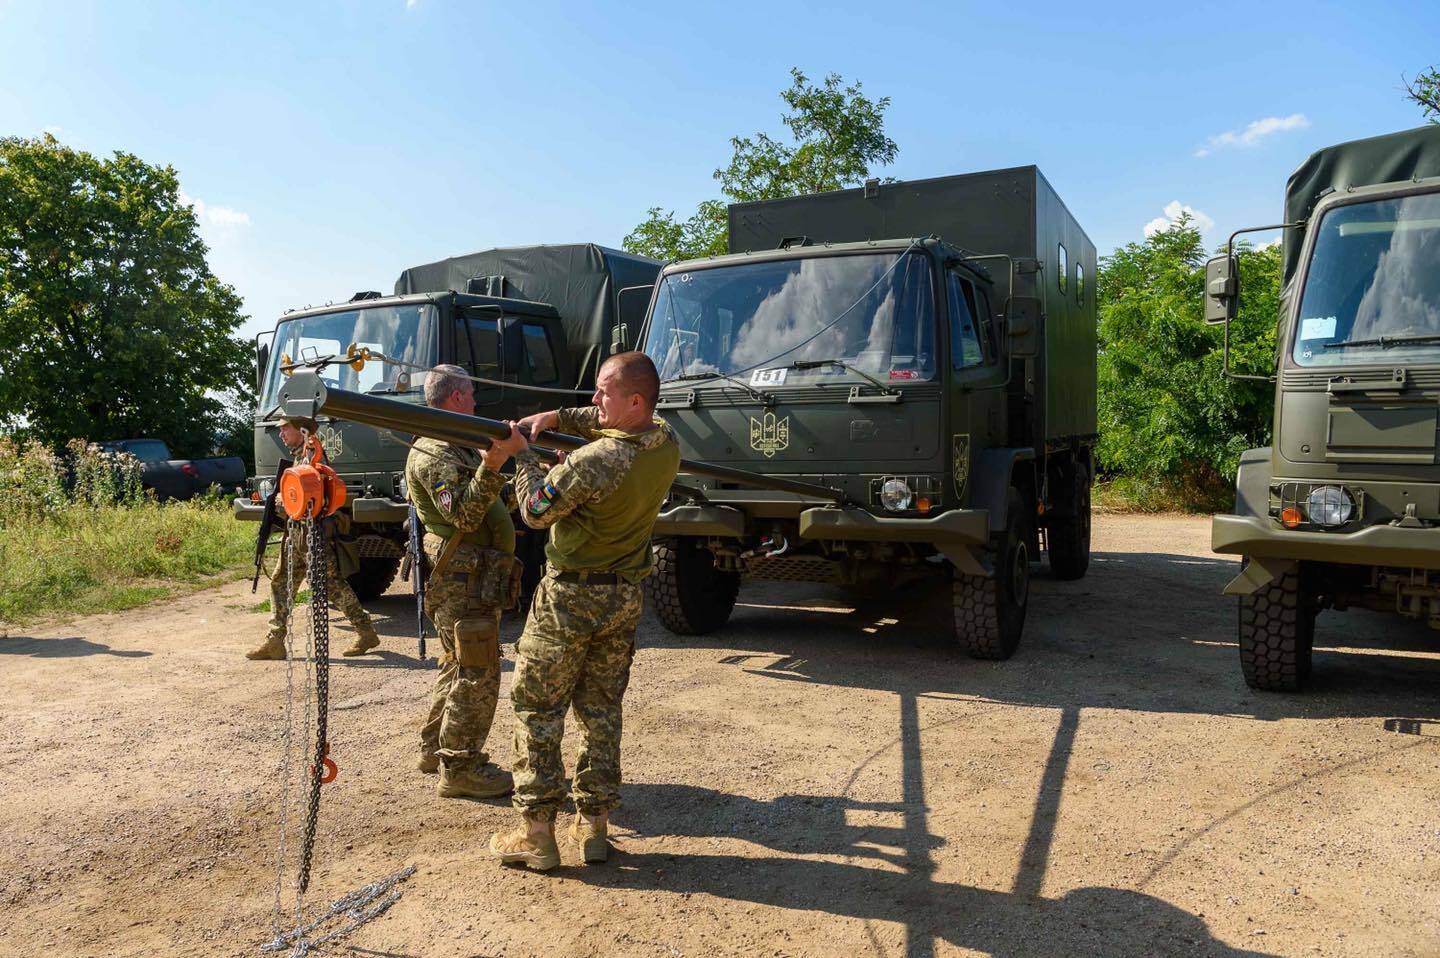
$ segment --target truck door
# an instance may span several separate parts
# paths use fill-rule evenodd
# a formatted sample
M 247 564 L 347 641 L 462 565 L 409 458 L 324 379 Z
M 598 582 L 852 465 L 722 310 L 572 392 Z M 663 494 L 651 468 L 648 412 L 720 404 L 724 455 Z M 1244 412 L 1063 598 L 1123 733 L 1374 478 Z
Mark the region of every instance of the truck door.
M 455 325 L 455 341 L 456 363 L 464 367 L 472 376 L 500 381 L 501 377 L 498 342 L 497 321 L 493 313 L 466 310 L 457 314 Z M 474 386 L 476 413 L 480 415 L 490 415 L 485 409 L 500 405 L 505 398 L 502 386 L 476 382 Z
M 950 350 L 949 422 L 950 426 L 949 447 L 951 486 L 946 491 L 946 500 L 957 498 L 960 505 L 969 503 L 971 466 L 980 451 L 1000 444 L 1004 435 L 1003 369 L 997 358 L 994 318 L 987 289 L 965 271 L 951 267 L 945 274 Z

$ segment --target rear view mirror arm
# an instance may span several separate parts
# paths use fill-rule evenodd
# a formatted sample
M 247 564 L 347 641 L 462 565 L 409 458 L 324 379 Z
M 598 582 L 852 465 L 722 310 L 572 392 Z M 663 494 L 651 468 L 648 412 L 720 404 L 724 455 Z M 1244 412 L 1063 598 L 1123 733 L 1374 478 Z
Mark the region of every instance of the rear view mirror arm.
M 1234 301 L 1232 314 L 1238 316 L 1241 285 L 1239 279 L 1239 262 L 1235 255 L 1234 243 L 1237 236 L 1247 233 L 1304 227 L 1306 220 L 1289 223 L 1276 224 L 1240 229 L 1230 234 L 1226 246 L 1226 256 L 1234 275 Z M 1272 383 L 1276 381 L 1276 375 L 1241 374 L 1232 372 L 1230 366 L 1230 321 L 1228 317 L 1223 324 L 1222 367 L 1222 375 L 1229 379 Z

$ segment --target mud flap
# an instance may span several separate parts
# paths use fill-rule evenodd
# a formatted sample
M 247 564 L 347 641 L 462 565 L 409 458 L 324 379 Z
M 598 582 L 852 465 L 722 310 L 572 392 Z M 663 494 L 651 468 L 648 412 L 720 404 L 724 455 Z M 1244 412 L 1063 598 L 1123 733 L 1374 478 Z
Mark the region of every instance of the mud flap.
M 1259 557 L 1247 557 L 1239 574 L 1229 582 L 1223 591 L 1225 595 L 1241 596 L 1253 594 L 1277 581 L 1286 574 L 1299 568 L 1296 560 Z

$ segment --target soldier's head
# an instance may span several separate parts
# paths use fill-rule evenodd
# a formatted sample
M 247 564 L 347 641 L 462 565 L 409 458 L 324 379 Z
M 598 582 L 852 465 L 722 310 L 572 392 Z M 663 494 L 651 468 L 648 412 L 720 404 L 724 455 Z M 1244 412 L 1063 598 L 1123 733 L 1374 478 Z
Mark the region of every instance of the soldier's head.
M 649 356 L 636 350 L 613 355 L 602 364 L 597 375 L 596 387 L 592 402 L 600 410 L 599 425 L 605 428 L 639 431 L 649 427 L 659 395 L 659 377 L 655 366 Z
M 425 399 L 429 406 L 466 415 L 473 415 L 475 409 L 473 384 L 462 367 L 451 364 L 443 364 L 434 367 L 427 375 L 424 388 Z
M 297 417 L 282 420 L 278 431 L 280 439 L 288 449 L 295 450 L 300 448 L 304 438 L 302 429 L 312 435 L 316 433 L 318 427 L 314 419 Z

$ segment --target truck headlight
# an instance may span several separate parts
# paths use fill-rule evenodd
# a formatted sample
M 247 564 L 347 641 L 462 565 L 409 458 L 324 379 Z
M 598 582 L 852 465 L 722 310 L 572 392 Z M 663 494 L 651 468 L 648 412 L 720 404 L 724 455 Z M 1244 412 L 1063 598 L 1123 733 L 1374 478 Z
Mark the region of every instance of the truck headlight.
M 890 478 L 883 483 L 880 493 L 880 500 L 885 509 L 892 511 L 902 511 L 909 508 L 914 498 L 914 493 L 910 486 L 905 480 L 897 478 Z
M 268 500 L 274 491 L 274 480 L 271 478 L 262 478 L 259 483 L 259 490 L 262 500 Z
M 1337 527 L 1347 523 L 1353 514 L 1354 504 L 1349 494 L 1342 487 L 1330 485 L 1316 487 L 1310 494 L 1307 501 L 1307 513 L 1310 521 L 1317 525 L 1328 527 Z

